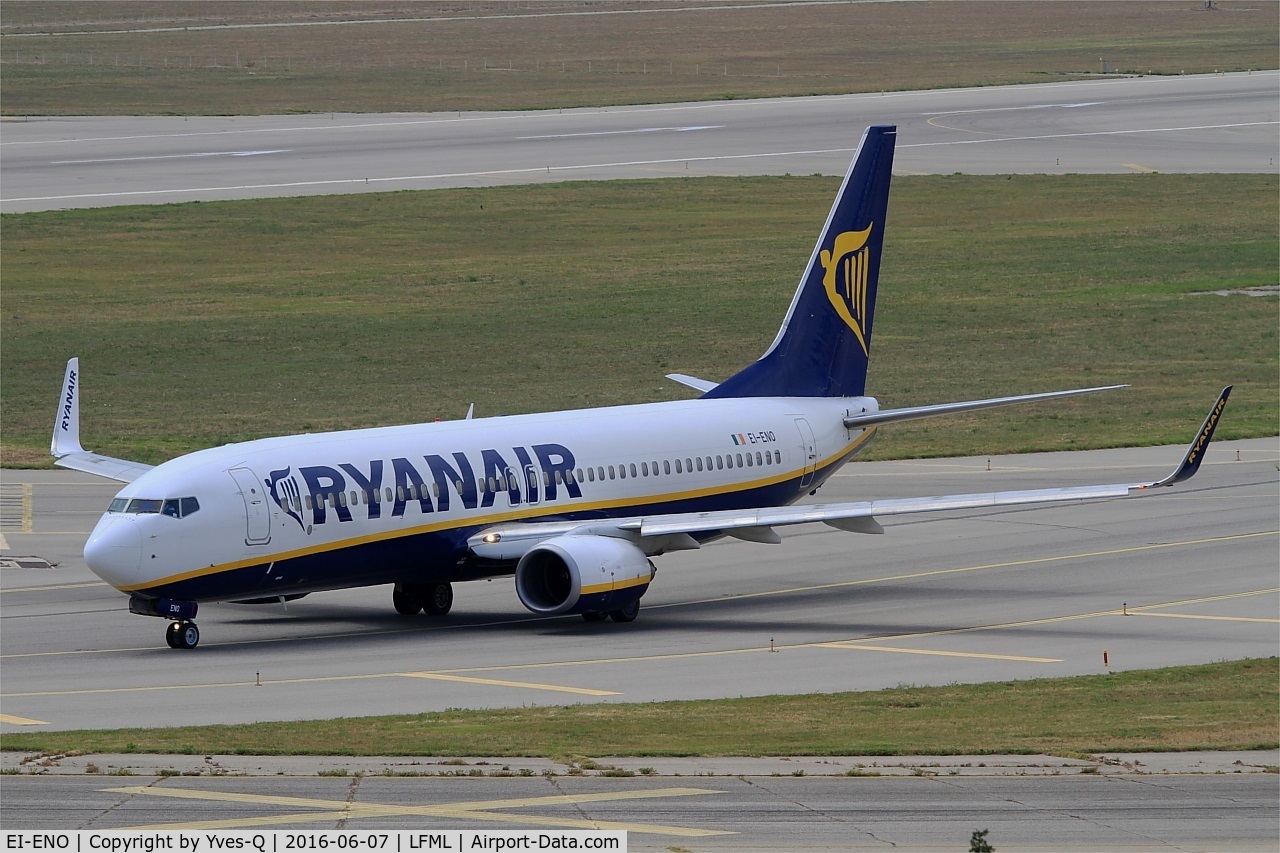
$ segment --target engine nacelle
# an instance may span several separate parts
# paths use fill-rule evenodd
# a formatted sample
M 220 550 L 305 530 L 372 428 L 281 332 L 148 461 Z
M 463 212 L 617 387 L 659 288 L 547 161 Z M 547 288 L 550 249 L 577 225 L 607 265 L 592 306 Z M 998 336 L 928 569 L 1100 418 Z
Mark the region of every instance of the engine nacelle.
M 534 613 L 552 615 L 618 610 L 638 600 L 645 592 L 654 575 L 653 567 L 642 550 L 627 540 L 595 535 L 565 535 L 548 539 L 529 550 L 519 561 L 515 575 L 517 593 L 524 606 Z

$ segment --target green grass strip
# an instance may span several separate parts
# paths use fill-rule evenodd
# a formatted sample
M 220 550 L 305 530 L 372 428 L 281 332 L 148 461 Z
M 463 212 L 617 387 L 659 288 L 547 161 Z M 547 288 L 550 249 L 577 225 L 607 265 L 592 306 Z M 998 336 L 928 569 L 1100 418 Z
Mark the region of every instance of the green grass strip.
M 1112 72 L 1171 75 L 1277 67 L 1277 3 L 1220 0 L 1221 11 L 1205 12 L 1190 0 L 1140 3 L 950 2 L 743 6 L 663 11 L 654 3 L 635 3 L 645 14 L 600 14 L 602 3 L 557 1 L 552 11 L 497 3 L 464 9 L 452 20 L 325 26 L 278 26 L 326 20 L 456 15 L 442 4 L 280 3 L 58 3 L 5 0 L 0 59 L 4 66 L 4 97 L 0 111 L 7 115 L 272 114 L 299 112 L 401 112 L 553 108 L 1057 82 Z
M 1278 745 L 1277 705 L 1280 664 L 1276 657 L 1075 677 L 938 687 L 901 687 L 881 691 L 638 704 L 592 704 L 471 711 L 461 710 L 398 716 L 193 727 L 14 733 L 0 737 L 0 749 L 44 752 L 305 755 L 504 756 L 714 756 L 1087 753 L 1102 752 L 1270 749 Z
M 460 418 L 473 401 L 479 416 L 677 399 L 693 395 L 662 377 L 673 370 L 719 381 L 759 357 L 777 331 L 839 181 L 830 176 L 644 180 L 128 207 L 5 216 L 0 428 L 5 465 L 47 465 L 53 409 L 67 357 L 81 357 L 83 440 L 100 453 L 152 463 L 203 447 L 273 435 Z M 892 192 L 867 389 L 889 407 L 1120 383 L 1134 388 L 1082 399 L 899 425 L 883 430 L 867 458 L 966 455 L 1186 442 L 1220 387 L 1236 384 L 1219 439 L 1276 435 L 1280 366 L 1276 297 L 1212 296 L 1217 291 L 1276 284 L 1276 175 L 898 176 Z

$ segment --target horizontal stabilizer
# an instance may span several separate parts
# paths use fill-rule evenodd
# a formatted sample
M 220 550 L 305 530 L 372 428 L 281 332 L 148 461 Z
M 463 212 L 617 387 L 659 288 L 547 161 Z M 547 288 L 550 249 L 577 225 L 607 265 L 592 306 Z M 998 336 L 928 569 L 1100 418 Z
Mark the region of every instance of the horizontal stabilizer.
M 1025 395 L 885 410 L 846 417 L 843 422 L 847 429 L 860 428 L 937 416 L 974 411 L 1011 405 L 1125 388 L 1130 386 L 1124 385 L 1107 386 Z
M 717 383 L 684 374 L 674 373 L 665 375 L 665 377 L 699 391 L 705 393 L 717 387 Z

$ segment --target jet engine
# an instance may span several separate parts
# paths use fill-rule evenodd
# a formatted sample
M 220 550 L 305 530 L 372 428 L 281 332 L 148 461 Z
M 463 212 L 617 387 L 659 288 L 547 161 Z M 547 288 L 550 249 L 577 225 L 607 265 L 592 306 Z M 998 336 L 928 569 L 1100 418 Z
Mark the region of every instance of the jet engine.
M 595 535 L 563 535 L 546 540 L 533 547 L 520 559 L 515 572 L 516 588 L 521 602 L 531 611 L 542 615 L 615 613 L 633 606 L 646 591 L 654 575 L 654 568 L 642 550 L 627 540 Z

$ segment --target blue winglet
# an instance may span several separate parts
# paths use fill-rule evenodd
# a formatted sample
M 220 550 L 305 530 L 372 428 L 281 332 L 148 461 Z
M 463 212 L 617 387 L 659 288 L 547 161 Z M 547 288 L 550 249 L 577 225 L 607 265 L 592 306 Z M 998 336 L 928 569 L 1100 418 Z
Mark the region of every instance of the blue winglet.
M 1191 443 L 1181 463 L 1175 471 L 1160 481 L 1145 485 L 1141 488 L 1149 488 L 1173 485 L 1189 479 L 1197 473 L 1207 448 L 1211 441 L 1233 386 L 1227 386 L 1222 391 L 1201 426 L 1195 438 Z

